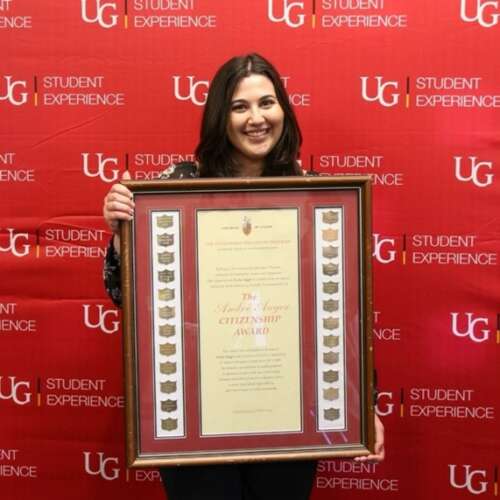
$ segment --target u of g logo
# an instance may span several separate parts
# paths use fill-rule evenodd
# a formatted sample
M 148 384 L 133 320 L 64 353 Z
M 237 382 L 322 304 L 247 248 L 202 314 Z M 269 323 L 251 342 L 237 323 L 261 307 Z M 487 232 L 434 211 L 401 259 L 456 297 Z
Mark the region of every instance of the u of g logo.
M 112 334 L 117 332 L 119 328 L 118 311 L 111 309 L 105 310 L 103 304 L 96 305 L 97 311 L 96 318 L 96 322 L 92 323 L 90 316 L 90 308 L 93 307 L 89 304 L 83 304 L 83 320 L 86 327 L 92 329 L 100 329 L 104 333 L 108 334 Z M 115 319 L 106 324 L 106 317 L 115 318 Z
M 82 166 L 84 174 L 89 177 L 98 177 L 105 182 L 109 183 L 114 182 L 118 179 L 119 173 L 119 169 L 117 168 L 111 170 L 111 176 L 106 176 L 105 171 L 107 164 L 118 166 L 118 159 L 113 157 L 105 158 L 103 153 L 94 153 L 97 158 L 97 170 L 94 172 L 91 171 L 89 165 L 89 157 L 90 153 L 81 153 L 83 162 Z
M 489 337 L 490 330 L 486 329 L 481 329 L 481 336 L 476 336 L 476 324 L 482 324 L 487 327 L 488 325 L 488 319 L 484 317 L 479 317 L 474 319 L 474 314 L 470 312 L 466 312 L 465 314 L 467 318 L 466 327 L 463 331 L 459 331 L 458 320 L 459 312 L 451 312 L 451 327 L 453 335 L 460 337 L 469 337 L 473 342 L 479 343 L 487 340 Z
M 27 381 L 16 381 L 16 376 L 9 376 L 8 378 L 10 382 L 10 392 L 7 394 L 4 393 L 3 384 L 3 378 L 4 377 L 0 376 L 0 399 L 7 400 L 11 399 L 18 405 L 23 405 L 28 404 L 31 400 L 31 393 L 25 391 L 21 396 L 20 392 L 20 388 L 24 387 L 26 389 L 30 389 L 30 383 Z
M 459 489 L 467 489 L 471 493 L 477 495 L 484 493 L 487 489 L 487 481 L 479 481 L 477 484 L 479 488 L 475 488 L 473 484 L 473 479 L 476 475 L 483 478 L 486 478 L 486 470 L 475 470 L 471 471 L 471 465 L 463 465 L 464 472 L 464 481 L 462 484 L 458 484 L 456 480 L 456 469 L 457 465 L 453 464 L 449 464 L 449 480 L 452 487 Z
M 488 173 L 483 176 L 483 181 L 479 177 L 479 170 L 485 168 L 491 170 L 493 166 L 492 162 L 482 161 L 477 163 L 477 157 L 472 156 L 469 157 L 470 165 L 470 175 L 467 177 L 462 174 L 462 157 L 454 157 L 455 163 L 455 176 L 459 181 L 464 182 L 471 182 L 478 187 L 482 188 L 491 185 L 493 181 L 493 173 Z
M 476 11 L 474 16 L 470 17 L 467 12 L 467 8 L 469 0 L 461 0 L 460 13 L 461 19 L 465 22 L 478 22 L 483 27 L 487 28 L 495 26 L 499 21 L 500 17 L 500 13 L 491 13 L 488 20 L 485 12 L 488 9 L 499 9 L 499 1 L 487 0 L 476 0 Z
M 393 399 L 393 392 L 379 392 L 377 396 L 377 403 L 375 409 L 377 415 L 382 416 L 386 416 L 392 414 L 394 410 L 394 403 L 388 403 L 382 404 L 382 399 L 386 399 L 392 401 Z
M 118 20 L 118 15 L 114 14 L 109 16 L 110 21 L 106 23 L 105 19 L 104 14 L 107 9 L 111 9 L 116 12 L 117 7 L 114 2 L 110 2 L 101 4 L 101 0 L 94 0 L 96 8 L 96 14 L 94 18 L 90 18 L 88 15 L 88 0 L 81 0 L 81 16 L 84 22 L 89 23 L 98 23 L 102 27 L 107 29 L 111 28 L 117 24 Z
M 382 106 L 387 107 L 391 107 L 396 105 L 399 101 L 399 93 L 391 93 L 391 100 L 387 100 L 384 95 L 386 90 L 393 86 L 394 90 L 398 90 L 398 81 L 390 81 L 383 83 L 383 76 L 375 76 L 377 90 L 374 96 L 368 96 L 368 76 L 361 76 L 361 93 L 363 99 L 369 102 L 373 102 L 378 101 Z
M 17 80 L 13 81 L 11 75 L 5 75 L 4 79 L 6 83 L 6 91 L 4 95 L 0 97 L 0 101 L 8 101 L 13 105 L 18 106 L 22 105 L 26 103 L 28 98 L 28 92 L 19 92 L 17 98 L 15 94 L 15 88 L 17 87 L 25 89 L 28 87 L 26 81 Z
M 9 245 L 6 247 L 0 247 L 0 252 L 11 252 L 14 256 L 19 257 L 23 257 L 29 254 L 30 245 L 27 243 L 23 245 L 17 246 L 17 240 L 21 238 L 28 242 L 29 238 L 27 233 L 14 233 L 14 228 L 7 228 L 9 235 Z
M 115 468 L 107 469 L 107 463 L 118 465 L 119 462 L 117 457 L 109 457 L 105 458 L 103 452 L 98 452 L 97 454 L 98 460 L 96 469 L 92 470 L 90 464 L 90 458 L 91 452 L 83 451 L 84 457 L 84 468 L 86 473 L 90 475 L 100 475 L 104 479 L 108 481 L 114 480 L 118 478 L 119 474 L 119 468 Z
M 395 245 L 395 240 L 391 238 L 385 238 L 381 239 L 378 233 L 373 233 L 374 241 L 374 250 L 372 256 L 376 258 L 380 263 L 384 264 L 388 264 L 395 261 L 396 256 Z M 383 256 L 382 251 L 383 246 L 387 246 L 393 249 L 387 251 Z
M 206 103 L 207 97 L 207 93 L 209 85 L 209 82 L 205 80 L 196 81 L 194 76 L 190 75 L 186 77 L 188 81 L 187 92 L 183 95 L 181 94 L 180 85 L 181 76 L 173 76 L 174 86 L 174 94 L 177 99 L 182 101 L 186 101 L 190 100 L 194 104 L 198 106 L 202 106 Z
M 292 28 L 297 28 L 303 25 L 305 21 L 305 14 L 298 14 L 295 21 L 292 20 L 292 10 L 297 9 L 304 11 L 304 2 L 293 2 L 289 4 L 287 0 L 282 0 L 283 6 L 283 14 L 281 18 L 276 17 L 274 14 L 274 0 L 268 0 L 268 16 L 269 20 L 275 23 L 283 22 Z

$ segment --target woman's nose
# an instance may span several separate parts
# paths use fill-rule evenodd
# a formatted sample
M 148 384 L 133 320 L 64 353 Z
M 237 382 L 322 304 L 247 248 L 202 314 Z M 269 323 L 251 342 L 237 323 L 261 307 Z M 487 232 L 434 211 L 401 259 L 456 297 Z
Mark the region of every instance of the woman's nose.
M 265 120 L 261 110 L 257 107 L 258 108 L 252 108 L 250 111 L 250 122 L 253 124 L 259 124 L 263 122 Z

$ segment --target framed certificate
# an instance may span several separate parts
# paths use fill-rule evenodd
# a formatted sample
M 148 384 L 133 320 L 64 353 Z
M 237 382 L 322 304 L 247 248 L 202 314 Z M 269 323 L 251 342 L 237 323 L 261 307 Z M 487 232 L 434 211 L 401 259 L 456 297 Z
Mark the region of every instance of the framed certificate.
M 371 324 L 370 178 L 356 177 L 294 177 L 238 179 L 198 179 L 139 182 L 125 181 L 135 200 L 134 222 L 123 224 L 121 238 L 127 438 L 127 456 L 130 467 L 315 458 L 364 455 L 374 448 Z

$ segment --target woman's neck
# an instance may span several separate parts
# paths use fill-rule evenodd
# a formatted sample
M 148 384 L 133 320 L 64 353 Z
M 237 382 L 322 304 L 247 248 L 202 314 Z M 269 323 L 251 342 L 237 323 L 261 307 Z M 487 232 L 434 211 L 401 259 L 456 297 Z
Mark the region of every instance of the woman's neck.
M 235 176 L 240 177 L 260 177 L 264 170 L 264 160 L 260 159 L 253 160 L 248 158 L 243 158 L 238 156 L 234 158 L 236 166 Z

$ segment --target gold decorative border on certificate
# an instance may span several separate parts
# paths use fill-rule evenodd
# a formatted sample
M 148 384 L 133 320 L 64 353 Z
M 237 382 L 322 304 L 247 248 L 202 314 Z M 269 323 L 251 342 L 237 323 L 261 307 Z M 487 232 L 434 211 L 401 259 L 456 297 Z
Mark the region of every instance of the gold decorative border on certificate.
M 317 427 L 318 431 L 341 430 L 346 428 L 346 403 L 345 382 L 344 302 L 344 275 L 343 252 L 344 247 L 343 226 L 343 209 L 339 207 L 323 207 L 314 209 L 315 239 L 315 275 L 316 322 L 317 410 Z
M 185 435 L 185 422 L 182 335 L 182 300 L 181 285 L 180 216 L 178 211 L 155 211 L 151 213 L 153 292 L 154 351 L 153 358 L 154 380 L 155 438 L 178 437 Z

